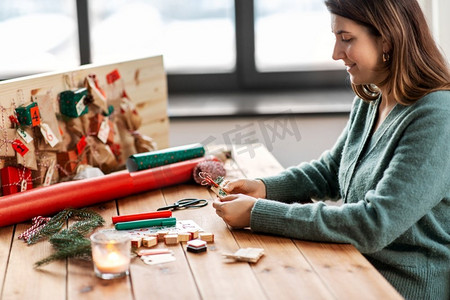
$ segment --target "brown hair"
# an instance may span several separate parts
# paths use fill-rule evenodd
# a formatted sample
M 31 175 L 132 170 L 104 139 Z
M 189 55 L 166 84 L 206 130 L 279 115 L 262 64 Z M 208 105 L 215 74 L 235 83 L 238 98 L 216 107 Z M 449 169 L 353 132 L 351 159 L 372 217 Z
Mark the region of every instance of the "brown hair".
M 385 66 L 389 74 L 379 86 L 386 86 L 396 101 L 404 105 L 409 105 L 414 103 L 425 95 L 433 91 L 450 89 L 450 73 L 447 62 L 434 41 L 422 11 L 416 0 L 325 0 L 325 4 L 330 13 L 353 20 L 355 22 L 368 28 L 370 33 L 376 36 L 380 36 L 390 45 L 391 49 L 389 53 L 390 59 Z M 367 101 L 372 101 L 378 98 L 380 93 L 377 87 L 373 85 L 351 85 L 357 95 Z

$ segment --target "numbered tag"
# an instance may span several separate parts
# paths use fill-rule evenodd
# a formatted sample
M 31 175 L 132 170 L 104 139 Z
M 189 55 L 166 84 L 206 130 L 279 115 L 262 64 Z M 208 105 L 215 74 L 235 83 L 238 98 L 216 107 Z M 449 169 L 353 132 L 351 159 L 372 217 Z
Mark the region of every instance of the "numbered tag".
M 39 110 L 38 106 L 33 106 L 35 107 L 31 107 L 30 110 L 32 125 L 34 127 L 40 125 L 41 122 Z
M 33 141 L 33 139 L 31 135 L 26 132 L 26 131 L 21 128 L 19 128 L 18 127 L 17 132 L 22 139 L 27 143 L 31 143 L 29 142 Z
M 76 146 L 77 148 L 78 154 L 81 154 L 85 148 L 87 144 L 86 139 L 85 135 L 84 137 L 83 135 L 79 141 Z
M 12 146 L 16 152 L 17 152 L 22 156 L 23 156 L 30 150 L 18 139 L 17 139 L 13 141 Z
M 105 118 L 102 122 L 100 126 L 99 131 L 97 135 L 101 142 L 102 141 L 105 145 L 107 141 L 109 135 L 110 129 L 108 122 L 108 119 Z
M 116 69 L 114 70 L 108 74 L 106 75 L 107 83 L 110 84 L 114 83 L 116 81 L 121 78 L 119 71 Z
M 27 182 L 24 178 L 21 182 L 21 192 L 23 192 L 27 190 Z
M 84 103 L 84 100 L 86 96 L 83 96 L 76 105 L 76 107 L 77 115 L 80 116 L 83 112 L 85 110 L 86 106 Z
M 9 118 L 12 124 L 20 125 L 20 124 L 16 116 L 12 115 L 10 115 Z
M 41 123 L 40 129 L 43 136 L 47 143 L 50 144 L 51 147 L 54 147 L 59 141 L 58 139 L 53 132 L 48 124 L 44 123 L 42 125 Z
M 49 186 L 51 183 L 53 176 L 55 168 L 55 161 L 53 160 L 47 170 L 43 184 L 43 186 Z

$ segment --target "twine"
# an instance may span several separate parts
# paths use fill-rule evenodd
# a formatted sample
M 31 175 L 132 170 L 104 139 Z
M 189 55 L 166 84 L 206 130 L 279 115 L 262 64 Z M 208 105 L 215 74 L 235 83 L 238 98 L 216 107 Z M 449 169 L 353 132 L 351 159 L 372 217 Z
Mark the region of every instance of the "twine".
M 23 239 L 26 243 L 30 239 L 35 235 L 40 232 L 41 229 L 49 222 L 51 218 L 47 217 L 38 216 L 32 218 L 32 226 L 18 236 L 18 239 Z

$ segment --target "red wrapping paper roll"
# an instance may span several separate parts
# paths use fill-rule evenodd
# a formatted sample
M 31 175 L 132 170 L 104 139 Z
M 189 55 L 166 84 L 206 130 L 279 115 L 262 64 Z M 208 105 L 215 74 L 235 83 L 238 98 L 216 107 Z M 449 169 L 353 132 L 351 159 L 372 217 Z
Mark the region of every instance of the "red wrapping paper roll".
M 193 170 L 198 163 L 207 160 L 219 160 L 213 156 L 208 157 L 205 157 L 193 159 L 145 170 L 129 173 L 132 178 L 134 187 L 134 193 L 137 193 L 145 191 L 177 184 L 189 181 L 192 177 Z
M 155 168 L 131 173 L 127 171 L 122 171 L 95 178 L 59 183 L 46 187 L 38 188 L 15 194 L 0 197 L 0 227 L 25 221 L 39 215 L 45 216 L 62 210 L 69 207 L 78 208 L 127 196 L 149 190 L 187 182 L 192 178 L 192 172 L 197 163 L 206 160 L 211 159 L 218 160 L 210 156 L 176 163 Z

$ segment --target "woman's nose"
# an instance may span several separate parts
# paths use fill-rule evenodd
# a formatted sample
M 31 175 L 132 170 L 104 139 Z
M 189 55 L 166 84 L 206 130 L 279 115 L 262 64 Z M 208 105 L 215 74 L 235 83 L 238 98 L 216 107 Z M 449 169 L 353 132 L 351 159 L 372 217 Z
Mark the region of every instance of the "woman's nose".
M 334 46 L 333 52 L 332 55 L 332 59 L 335 60 L 339 60 L 344 58 L 345 57 L 345 53 L 341 47 L 339 46 L 337 42 L 336 42 Z

